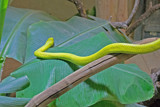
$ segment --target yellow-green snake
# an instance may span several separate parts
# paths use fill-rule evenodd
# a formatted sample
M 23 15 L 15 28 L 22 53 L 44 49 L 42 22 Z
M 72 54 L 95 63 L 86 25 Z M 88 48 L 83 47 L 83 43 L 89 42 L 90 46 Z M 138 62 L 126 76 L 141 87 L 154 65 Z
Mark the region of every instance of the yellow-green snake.
M 135 54 L 142 54 L 152 52 L 157 50 L 160 49 L 160 39 L 158 39 L 152 42 L 145 44 L 137 44 L 121 43 L 114 43 L 106 46 L 102 48 L 102 49 L 95 53 L 91 55 L 87 56 L 79 56 L 69 53 L 55 53 L 43 52 L 45 51 L 49 48 L 54 44 L 54 40 L 53 38 L 49 38 L 44 45 L 35 51 L 34 54 L 36 56 L 39 58 L 48 59 L 60 59 L 72 62 L 73 63 L 79 65 L 85 65 L 91 62 L 108 54 L 113 53 L 118 53 Z

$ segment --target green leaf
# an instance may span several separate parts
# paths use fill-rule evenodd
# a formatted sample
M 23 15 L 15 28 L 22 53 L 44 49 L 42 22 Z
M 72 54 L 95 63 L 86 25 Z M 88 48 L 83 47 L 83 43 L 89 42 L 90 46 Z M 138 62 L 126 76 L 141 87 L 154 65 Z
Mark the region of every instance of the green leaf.
M 30 98 L 14 98 L 8 97 L 0 96 L 0 107 L 24 107 L 30 100 Z
M 6 12 L 8 4 L 8 0 L 0 0 L 0 42 L 1 44 L 1 40 L 3 29 L 3 28 L 5 17 Z
M 11 76 L 9 76 L 7 77 L 1 81 L 0 85 L 7 84 L 15 80 L 16 80 L 16 78 Z
M 118 103 L 120 102 L 112 101 L 107 101 L 104 100 L 100 101 L 95 104 L 89 107 L 125 107 L 125 105 Z
M 6 14 L 6 18 L 5 21 L 3 34 L 1 39 L 2 39 L 0 47 L 0 69 L 1 69 L 6 57 L 10 57 L 22 63 L 24 63 L 25 55 L 26 55 L 27 37 L 27 31 L 29 26 L 34 23 L 39 22 L 42 20 L 47 21 L 54 20 L 54 19 L 50 17 L 46 14 L 42 12 L 38 11 L 36 11 L 25 9 L 16 9 L 18 8 L 9 7 L 7 10 Z
M 27 77 L 28 76 L 24 76 L 16 79 L 17 78 L 9 76 L 0 83 L 0 93 L 11 93 L 19 91 L 24 89 L 29 86 L 29 81 Z M 30 100 L 30 98 L 11 98 L 13 97 L 0 96 L 0 107 L 24 107 Z
M 104 81 L 111 81 L 111 83 L 107 83 L 109 88 L 111 88 L 113 93 L 115 94 L 117 98 L 120 103 L 125 104 L 129 104 L 131 103 L 144 101 L 149 99 L 153 97 L 154 93 L 154 87 L 151 79 L 149 75 L 146 73 L 140 70 L 137 65 L 133 64 L 118 64 L 118 65 L 110 67 L 106 73 L 106 74 L 103 75 L 107 75 L 106 78 L 100 77 L 98 78 L 103 78 Z M 97 75 L 101 75 L 100 73 Z
M 40 22 L 42 20 L 47 21 L 54 20 L 54 19 L 50 17 L 46 14 L 42 12 L 38 11 L 36 11 L 25 9 L 19 9 L 11 7 L 10 7 L 7 9 L 5 22 L 4 27 L 4 29 L 2 37 L 2 41 L 0 47 L 0 53 L 1 51 L 0 57 L 3 57 L 4 60 L 6 56 L 9 57 L 13 58 L 17 60 L 22 63 L 24 62 L 26 50 L 27 31 L 28 27 L 32 24 L 38 22 Z
M 145 107 L 145 106 L 137 104 L 129 104 L 125 105 L 118 102 L 113 101 L 109 101 L 104 100 L 100 101 L 97 103 L 89 107 Z
M 63 95 L 56 100 L 56 106 L 59 107 L 63 106 L 67 107 L 74 106 L 74 107 L 81 106 L 83 107 L 92 105 L 103 99 L 110 101 L 115 101 L 119 102 L 123 104 L 127 104 L 134 103 L 146 100 L 152 97 L 153 95 L 154 90 L 152 81 L 148 75 L 142 71 L 136 66 L 131 64 L 132 65 L 128 65 L 120 64 L 109 68 L 89 78 L 89 79 L 72 89 L 68 92 Z M 79 67 L 71 63 L 60 60 L 39 60 L 37 59 L 32 61 L 25 64 L 17 70 L 11 74 L 12 76 L 19 77 L 25 75 L 27 75 L 31 83 L 30 87 L 22 91 L 17 93 L 17 97 L 26 97 L 26 98 L 30 97 L 30 98 L 46 89 L 52 85 L 63 79 L 63 78 L 72 73 L 76 70 L 80 68 Z M 89 38 L 81 41 L 73 45 L 71 45 L 63 47 L 56 47 L 52 49 L 49 50 L 49 52 L 66 52 L 73 53 L 79 55 L 85 55 L 83 56 L 89 55 L 94 53 L 106 45 L 112 43 L 112 39 L 111 39 L 104 33 L 99 33 L 99 34 Z
M 28 76 L 24 76 L 16 79 L 17 78 L 9 76 L 0 83 L 0 93 L 11 93 L 19 91 L 24 89 L 29 86 L 29 81 L 27 77 Z M 0 107 L 24 107 L 30 100 L 30 98 L 11 98 L 13 97 L 0 96 Z
M 8 77 L 0 83 L 0 93 L 11 93 L 19 91 L 24 89 L 29 86 L 29 81 L 27 77 L 28 76 L 22 76 L 24 77 L 17 78 L 17 79 L 13 77 Z

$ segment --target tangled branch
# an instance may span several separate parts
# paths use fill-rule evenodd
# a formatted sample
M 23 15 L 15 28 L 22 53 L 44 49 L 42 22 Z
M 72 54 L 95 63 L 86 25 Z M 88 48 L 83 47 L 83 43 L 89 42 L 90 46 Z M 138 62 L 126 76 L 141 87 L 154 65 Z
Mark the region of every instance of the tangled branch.
M 133 23 L 132 25 L 127 28 L 126 33 L 128 35 L 134 31 L 138 26 L 142 24 L 142 22 L 143 22 L 148 18 L 156 11 L 160 9 L 160 4 L 157 4 L 157 5 L 150 7 L 145 13 L 140 16 L 138 20 Z
M 134 6 L 131 13 L 129 17 L 126 21 L 122 22 L 112 22 L 111 24 L 116 28 L 121 28 L 125 29 L 130 25 L 132 20 L 133 20 L 133 18 L 135 15 L 138 9 L 138 8 L 140 1 L 141 0 L 135 0 Z

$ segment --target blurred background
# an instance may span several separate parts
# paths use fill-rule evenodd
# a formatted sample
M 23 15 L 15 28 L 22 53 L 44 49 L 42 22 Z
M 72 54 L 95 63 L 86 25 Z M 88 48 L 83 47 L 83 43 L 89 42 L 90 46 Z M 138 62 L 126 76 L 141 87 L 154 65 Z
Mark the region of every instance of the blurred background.
M 92 10 L 95 6 L 96 10 L 96 16 L 97 16 L 104 19 L 109 19 L 110 16 L 112 16 L 112 21 L 122 21 L 127 19 L 131 11 L 134 4 L 134 0 L 82 0 L 84 4 L 85 9 L 88 10 Z M 46 12 L 56 17 L 61 20 L 66 20 L 70 18 L 79 12 L 77 10 L 75 6 L 75 5 L 67 0 L 13 0 L 11 4 L 11 6 L 22 8 L 28 8 L 32 9 L 41 10 Z

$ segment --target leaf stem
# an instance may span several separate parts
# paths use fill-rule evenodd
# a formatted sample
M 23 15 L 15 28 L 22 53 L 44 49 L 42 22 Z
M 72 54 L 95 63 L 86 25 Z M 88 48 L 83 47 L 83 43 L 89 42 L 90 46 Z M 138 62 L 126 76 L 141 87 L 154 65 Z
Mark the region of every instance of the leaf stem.
M 1 43 L 1 39 L 3 30 L 4 21 L 5 19 L 5 15 L 7 8 L 8 4 L 8 0 L 0 0 L 0 41 Z

